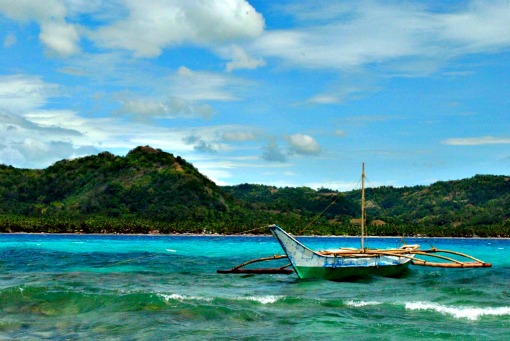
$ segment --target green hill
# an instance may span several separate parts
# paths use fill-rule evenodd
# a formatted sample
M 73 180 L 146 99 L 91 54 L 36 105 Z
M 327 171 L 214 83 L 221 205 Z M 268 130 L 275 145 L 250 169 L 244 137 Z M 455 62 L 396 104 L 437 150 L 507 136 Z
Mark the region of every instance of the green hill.
M 326 189 L 316 190 L 305 187 L 295 188 L 248 184 L 220 187 L 201 174 L 192 164 L 177 156 L 147 146 L 134 148 L 124 157 L 105 152 L 92 156 L 60 161 L 43 170 L 16 169 L 10 166 L 0 165 L 0 232 L 22 232 L 147 233 L 153 232 L 230 233 L 264 233 L 268 231 L 259 228 L 276 222 L 295 234 L 343 234 L 356 235 L 359 228 L 355 220 L 359 215 L 359 190 L 342 193 Z M 431 185 L 399 188 L 385 187 L 367 189 L 369 233 L 375 235 L 417 234 L 443 236 L 510 236 L 510 176 L 478 175 L 469 179 L 436 183 Z
M 168 223 L 194 220 L 203 221 L 210 214 L 214 215 L 228 210 L 229 203 L 218 186 L 201 174 L 190 164 L 181 158 L 149 147 L 137 147 L 124 157 L 116 156 L 108 152 L 77 159 L 60 161 L 44 170 L 17 170 L 11 167 L 0 166 L 0 196 L 2 200 L 0 204 L 0 214 L 4 215 L 79 221 L 92 218 L 113 221 L 118 218 L 124 221 L 143 220 Z
M 418 226 L 427 227 L 425 233 L 442 236 L 454 235 L 459 236 L 469 236 L 473 235 L 488 236 L 508 235 L 510 224 L 510 176 L 477 175 L 472 178 L 452 181 L 441 181 L 428 186 L 419 186 L 398 188 L 390 187 L 380 187 L 367 190 L 367 197 L 368 215 L 374 216 L 386 221 L 409 226 Z M 351 201 L 359 200 L 359 192 L 352 191 L 344 194 Z

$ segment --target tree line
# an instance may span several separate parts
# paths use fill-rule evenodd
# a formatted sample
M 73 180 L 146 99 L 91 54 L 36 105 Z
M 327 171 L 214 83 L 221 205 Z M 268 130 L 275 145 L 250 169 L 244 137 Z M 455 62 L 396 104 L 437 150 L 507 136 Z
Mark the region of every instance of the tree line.
M 340 192 L 324 188 L 317 190 L 305 187 L 296 188 L 249 184 L 233 186 L 218 186 L 203 175 L 190 163 L 180 157 L 148 146 L 134 148 L 124 157 L 105 152 L 77 159 L 60 161 L 45 169 L 36 170 L 20 169 L 0 164 L 0 232 L 97 233 L 219 233 L 224 234 L 267 233 L 265 226 L 275 223 L 294 234 L 323 235 L 358 235 L 359 226 L 355 219 L 359 217 L 360 191 Z M 372 235 L 396 235 L 510 237 L 510 176 L 478 175 L 468 179 L 435 183 L 431 185 L 398 188 L 386 186 L 367 189 L 368 232 Z

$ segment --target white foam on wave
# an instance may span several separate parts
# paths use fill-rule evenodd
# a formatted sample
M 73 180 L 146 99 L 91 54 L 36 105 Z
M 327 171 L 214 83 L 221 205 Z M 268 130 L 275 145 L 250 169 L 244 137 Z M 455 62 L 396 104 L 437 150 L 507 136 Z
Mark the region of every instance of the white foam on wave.
M 172 249 L 164 249 L 168 252 L 178 252 L 176 250 Z
M 346 305 L 354 307 L 360 307 L 378 305 L 383 304 L 382 302 L 374 301 L 355 301 L 352 300 L 345 302 Z
M 195 296 L 191 296 L 176 294 L 166 294 L 158 293 L 157 295 L 162 298 L 167 302 L 173 300 L 184 301 L 191 300 L 206 301 L 210 301 L 213 299 L 209 298 L 199 297 Z
M 450 315 L 458 319 L 466 319 L 474 321 L 477 320 L 482 316 L 495 316 L 510 315 L 510 307 L 489 307 L 485 308 L 471 307 L 454 307 L 441 305 L 436 303 L 426 302 L 410 302 L 405 304 L 405 309 L 410 310 L 430 310 L 438 312 L 444 314 Z
M 204 301 L 209 302 L 213 300 L 213 298 L 202 297 L 194 296 L 183 295 L 174 293 L 172 294 L 168 294 L 158 293 L 157 295 L 162 298 L 167 302 L 172 301 L 187 301 L 191 300 L 198 301 Z M 234 297 L 230 299 L 241 301 L 252 301 L 257 302 L 263 304 L 270 304 L 276 302 L 283 297 L 280 296 L 267 295 L 269 296 L 246 296 Z
M 269 304 L 277 302 L 281 297 L 279 296 L 270 295 L 266 296 L 255 296 L 239 297 L 235 298 L 239 300 L 243 300 L 254 301 L 263 304 Z

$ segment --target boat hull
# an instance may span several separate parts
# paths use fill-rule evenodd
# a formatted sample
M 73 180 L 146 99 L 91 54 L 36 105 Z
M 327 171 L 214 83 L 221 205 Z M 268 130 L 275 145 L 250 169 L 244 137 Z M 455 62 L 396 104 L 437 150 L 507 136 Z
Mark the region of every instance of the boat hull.
M 397 256 L 380 254 L 359 254 L 348 252 L 344 255 L 340 254 L 322 254 L 312 250 L 302 244 L 279 227 L 273 224 L 270 228 L 273 235 L 278 241 L 289 258 L 299 278 L 305 279 L 312 278 L 332 280 L 344 280 L 358 277 L 377 276 L 397 276 L 406 271 L 411 263 L 412 255 Z
M 294 268 L 300 279 L 322 279 L 338 281 L 361 278 L 373 276 L 392 277 L 398 277 L 407 271 L 409 266 L 410 262 L 405 262 L 407 263 L 397 265 L 374 267 L 354 267 L 350 268 L 340 267 L 335 268 L 296 266 Z

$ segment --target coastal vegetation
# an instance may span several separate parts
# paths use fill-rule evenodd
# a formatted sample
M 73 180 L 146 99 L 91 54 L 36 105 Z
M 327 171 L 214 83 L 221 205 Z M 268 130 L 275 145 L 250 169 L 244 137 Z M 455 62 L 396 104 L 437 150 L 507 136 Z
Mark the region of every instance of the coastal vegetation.
M 0 232 L 119 233 L 200 233 L 211 234 L 268 233 L 263 227 L 275 222 L 294 234 L 340 235 L 358 235 L 360 190 L 341 192 L 323 188 L 316 190 L 307 187 L 285 188 L 254 184 L 243 184 L 235 186 L 219 186 L 200 173 L 193 165 L 182 158 L 160 150 L 146 146 L 135 148 L 125 156 L 116 156 L 107 152 L 81 158 L 60 161 L 45 169 L 20 169 L 0 164 Z M 437 182 L 429 186 L 397 187 L 387 186 L 367 189 L 369 235 L 396 235 L 510 237 L 510 176 L 477 175 L 469 179 Z

